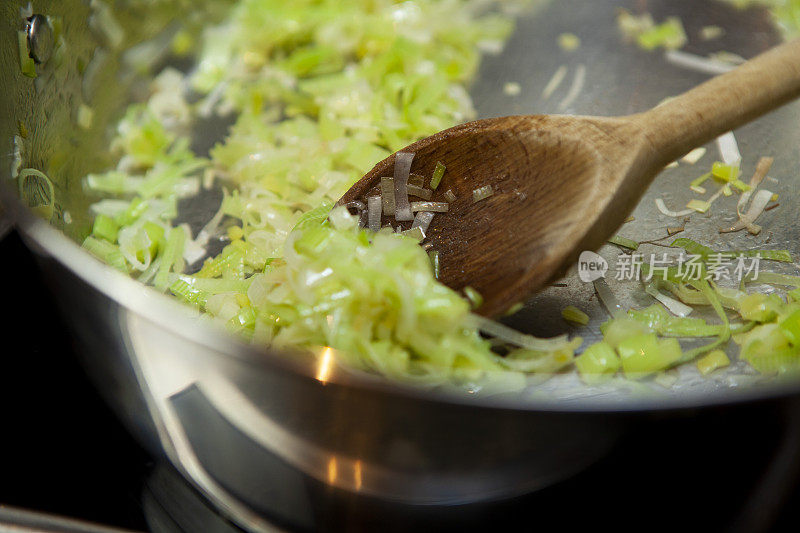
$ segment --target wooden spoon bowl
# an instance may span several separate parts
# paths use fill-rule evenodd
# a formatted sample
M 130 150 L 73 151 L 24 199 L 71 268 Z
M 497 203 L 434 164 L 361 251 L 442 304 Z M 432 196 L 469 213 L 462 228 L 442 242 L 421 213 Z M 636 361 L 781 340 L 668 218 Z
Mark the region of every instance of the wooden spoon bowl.
M 448 168 L 431 200 L 445 202 L 445 191 L 452 190 L 456 197 L 448 212 L 435 215 L 425 238 L 440 255 L 440 281 L 458 291 L 469 285 L 485 298 L 478 312 L 491 317 L 502 313 L 563 273 L 575 262 L 582 251 L 596 249 L 621 225 L 655 176 L 667 164 L 696 147 L 775 108 L 800 95 L 800 39 L 778 47 L 647 112 L 626 117 L 534 116 L 511 116 L 477 121 L 457 126 L 411 144 L 401 151 L 415 153 L 411 172 L 430 178 L 438 160 Z M 393 175 L 394 154 L 374 167 L 339 200 L 340 206 L 379 193 L 380 177 Z M 490 184 L 495 193 L 489 198 L 473 203 L 473 190 Z M 399 225 L 390 217 L 383 217 L 382 224 Z

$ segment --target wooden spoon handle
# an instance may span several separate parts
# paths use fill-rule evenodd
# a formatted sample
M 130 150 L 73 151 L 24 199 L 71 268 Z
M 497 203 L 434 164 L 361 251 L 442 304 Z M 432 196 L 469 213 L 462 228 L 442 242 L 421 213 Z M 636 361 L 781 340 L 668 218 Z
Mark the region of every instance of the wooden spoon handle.
M 653 149 L 653 157 L 659 167 L 677 159 L 692 149 L 744 124 L 800 96 L 800 38 L 773 48 L 727 73 L 720 75 L 649 111 L 630 117 L 643 130 Z

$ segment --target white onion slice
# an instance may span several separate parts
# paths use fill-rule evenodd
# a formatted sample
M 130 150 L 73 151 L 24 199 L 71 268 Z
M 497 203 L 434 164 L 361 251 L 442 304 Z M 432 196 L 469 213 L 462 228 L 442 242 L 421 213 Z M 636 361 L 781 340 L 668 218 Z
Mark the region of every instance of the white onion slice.
M 546 100 L 551 96 L 563 81 L 567 73 L 567 65 L 561 65 L 556 71 L 546 85 L 542 93 L 542 98 Z
M 705 155 L 707 151 L 705 147 L 698 147 L 688 153 L 681 158 L 681 161 L 690 164 L 695 164 Z
M 415 154 L 406 152 L 397 152 L 395 158 L 394 173 L 395 211 L 395 221 L 409 221 L 413 220 L 414 216 L 409 203 L 407 186 L 412 162 Z
M 711 59 L 697 55 L 675 50 L 670 50 L 665 53 L 666 61 L 676 66 L 703 73 L 714 75 L 722 74 L 731 71 L 736 66 L 715 59 Z
M 422 233 L 427 233 L 428 228 L 434 216 L 434 212 L 426 211 L 418 211 L 412 224 L 411 229 L 418 227 L 424 232 Z
M 770 157 L 761 157 L 758 163 L 755 171 L 749 183 L 751 189 L 742 193 L 738 202 L 737 203 L 737 213 L 740 218 L 742 217 L 742 212 L 747 205 L 751 197 L 760 184 L 764 179 L 771 168 L 774 158 Z
M 491 185 L 486 185 L 479 188 L 473 190 L 473 203 L 481 201 L 493 195 L 494 193 L 493 189 Z
M 667 216 L 676 217 L 681 217 L 690 215 L 696 212 L 692 209 L 686 209 L 682 211 L 673 211 L 667 208 L 662 198 L 655 199 L 655 203 L 659 211 L 663 214 Z
M 756 192 L 746 213 L 740 215 L 740 219 L 735 225 L 730 228 L 720 230 L 720 233 L 734 232 L 747 228 L 751 234 L 756 235 L 761 232 L 761 227 L 755 224 L 756 219 L 761 215 L 771 199 L 773 192 L 765 189 L 761 189 Z
M 395 204 L 394 181 L 394 177 L 382 177 L 380 183 L 383 213 L 387 216 L 395 216 Z
M 612 319 L 616 317 L 623 312 L 620 303 L 614 295 L 604 278 L 599 278 L 593 282 L 594 287 L 601 302 L 612 317 Z
M 683 303 L 660 292 L 653 285 L 648 285 L 645 289 L 647 293 L 664 305 L 671 313 L 679 317 L 687 317 L 693 310 L 693 308 Z
M 523 348 L 539 351 L 551 351 L 560 348 L 568 342 L 568 335 L 563 335 L 547 339 L 538 338 L 533 336 L 524 334 L 505 325 L 479 315 L 470 314 L 470 322 L 479 330 L 488 335 L 495 337 L 500 340 Z
M 400 227 L 398 233 L 408 237 L 414 238 L 420 244 L 426 237 L 425 233 L 420 226 L 416 226 L 404 231 Z
M 573 82 L 567 94 L 564 98 L 558 105 L 558 111 L 564 111 L 569 107 L 579 95 L 583 88 L 585 83 L 586 71 L 585 65 L 581 64 L 577 68 Z
M 717 146 L 722 160 L 726 165 L 735 165 L 741 161 L 741 156 L 736 139 L 733 132 L 727 132 L 716 139 Z
M 419 202 L 410 202 L 410 208 L 412 212 L 426 211 L 435 212 L 447 212 L 449 208 L 449 204 L 444 202 L 436 202 L 423 201 Z
M 425 200 L 430 200 L 432 196 L 432 191 L 409 183 L 407 186 L 407 190 L 409 195 L 424 199 Z

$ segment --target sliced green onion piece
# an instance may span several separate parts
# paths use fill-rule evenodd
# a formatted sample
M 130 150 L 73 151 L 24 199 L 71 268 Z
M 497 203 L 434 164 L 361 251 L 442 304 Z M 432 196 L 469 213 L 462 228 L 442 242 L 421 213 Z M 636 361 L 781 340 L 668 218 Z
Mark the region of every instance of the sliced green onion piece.
M 448 203 L 453 203 L 456 199 L 456 197 L 452 190 L 448 189 L 445 193 L 445 199 L 446 199 Z
M 292 231 L 300 230 L 321 225 L 327 220 L 333 205 L 329 202 L 323 202 L 321 205 L 304 213 L 299 219 L 292 229 Z
M 203 292 L 211 294 L 224 293 L 246 293 L 252 285 L 254 281 L 254 276 L 247 279 L 204 278 L 199 278 L 186 275 L 178 275 L 178 278 L 186 282 L 196 289 Z
M 493 189 L 491 185 L 486 185 L 479 188 L 473 190 L 473 203 L 476 203 L 485 199 L 493 195 L 494 194 Z
M 36 78 L 36 66 L 34 60 L 29 56 L 27 40 L 27 32 L 20 30 L 18 34 L 19 61 L 21 73 L 26 76 L 32 78 Z
M 91 107 L 81 103 L 78 109 L 77 114 L 76 121 L 79 127 L 86 130 L 91 129 L 93 123 L 94 117 L 94 112 Z
M 695 212 L 693 209 L 688 209 L 681 211 L 674 211 L 667 208 L 662 198 L 656 198 L 655 202 L 657 209 L 663 214 L 667 216 L 676 217 L 681 217 L 689 215 Z
M 424 177 L 418 174 L 414 173 L 409 173 L 408 186 L 413 186 L 419 188 L 423 188 L 425 179 Z
M 757 258 L 779 262 L 783 262 L 790 263 L 794 261 L 790 251 L 786 250 L 736 250 L 738 251 L 724 252 L 722 256 L 737 257 L 742 257 Z
M 481 294 L 476 290 L 470 286 L 463 287 L 464 294 L 471 303 L 473 309 L 477 309 L 481 306 L 483 302 L 483 298 Z
M 415 197 L 422 198 L 425 200 L 430 200 L 432 196 L 432 191 L 429 189 L 427 189 L 410 184 L 407 187 L 408 194 Z
M 676 352 L 677 339 L 666 339 L 660 342 L 655 334 L 649 334 L 637 335 L 629 337 L 620 342 L 617 348 L 620 357 L 623 370 L 628 377 L 635 378 L 640 378 L 670 367 L 682 358 L 679 345 Z
M 414 220 L 412 224 L 412 229 L 418 227 L 421 229 L 425 235 L 431 222 L 434 217 L 434 212 L 426 211 L 419 211 L 416 215 Z
M 759 272 L 756 280 L 751 277 L 746 278 L 745 282 L 754 282 L 795 287 L 795 288 L 800 287 L 800 276 L 787 275 L 778 273 L 764 272 Z
M 177 279 L 169 287 L 170 292 L 190 303 L 197 303 L 204 298 L 203 292 L 194 287 L 192 284 L 183 279 Z
M 691 254 L 701 256 L 704 260 L 713 255 L 717 255 L 722 258 L 731 258 L 744 257 L 753 258 L 758 257 L 761 259 L 783 262 L 793 262 L 793 258 L 791 254 L 788 250 L 746 250 L 716 251 L 693 240 L 688 238 L 681 237 L 674 240 L 670 245 L 672 247 L 679 247 L 684 249 Z M 765 275 L 768 273 L 764 273 L 760 275 Z
M 680 159 L 682 161 L 689 164 L 695 164 L 704 156 L 707 151 L 705 147 L 699 147 L 692 150 Z
M 705 181 L 711 177 L 711 172 L 704 174 L 693 180 L 690 184 L 690 188 L 697 187 L 698 187 L 704 183 Z
M 617 318 L 612 319 L 605 323 L 600 328 L 606 342 L 616 349 L 622 341 L 630 337 L 653 333 L 653 329 L 646 323 L 628 317 L 620 313 Z
M 729 182 L 737 179 L 740 171 L 738 165 L 730 165 L 716 160 L 712 165 L 711 175 L 724 181 Z
M 387 216 L 393 217 L 395 214 L 395 204 L 394 181 L 394 177 L 382 177 L 380 182 L 381 192 L 381 197 L 383 205 L 383 213 Z
M 621 363 L 619 358 L 611 345 L 603 341 L 600 341 L 586 348 L 575 360 L 575 366 L 579 372 L 583 380 L 590 384 L 598 381 L 604 376 L 612 375 L 617 372 Z
M 601 278 L 594 281 L 593 285 L 601 302 L 612 317 L 616 316 L 622 312 L 622 308 L 617 299 L 614 295 L 604 278 Z
M 609 243 L 633 250 L 637 250 L 639 246 L 639 243 L 631 239 L 626 238 L 619 235 L 616 235 L 608 240 Z
M 550 351 L 557 350 L 572 342 L 580 340 L 580 338 L 573 339 L 573 341 L 568 340 L 567 335 L 563 335 L 547 339 L 539 338 L 529 335 L 520 332 L 503 324 L 476 314 L 470 314 L 470 320 L 471 324 L 482 332 L 494 337 L 504 342 L 526 349 L 545 352 Z
M 586 66 L 583 64 L 579 64 L 576 68 L 573 81 L 567 93 L 557 107 L 558 111 L 565 111 L 577 98 L 585 85 L 586 73 Z
M 576 307 L 571 305 L 564 308 L 561 313 L 563 318 L 568 321 L 576 323 L 582 325 L 587 325 L 590 319 L 588 315 Z
M 762 214 L 773 196 L 772 192 L 766 189 L 762 189 L 755 192 L 749 207 L 745 213 L 738 212 L 739 209 L 737 205 L 737 211 L 739 215 L 739 221 L 732 227 L 725 229 L 720 229 L 720 233 L 735 232 L 747 228 L 750 233 L 754 235 L 760 233 L 761 227 L 755 224 L 755 220 Z M 749 190 L 742 195 L 749 194 Z
M 427 252 L 431 262 L 433 273 L 435 278 L 439 280 L 440 270 L 440 255 L 439 251 L 435 250 L 431 250 Z
M 573 51 L 579 48 L 581 44 L 580 38 L 574 34 L 570 33 L 563 33 L 558 36 L 557 41 L 558 45 L 562 50 L 567 51 Z
M 119 225 L 116 224 L 112 218 L 102 214 L 100 214 L 95 217 L 92 234 L 102 238 L 112 243 L 116 242 L 119 230 Z
M 663 23 L 652 28 L 644 32 L 637 37 L 637 44 L 646 50 L 652 50 L 659 47 L 674 50 L 681 48 L 686 43 L 687 39 L 682 23 L 677 17 L 668 17 Z
M 542 97 L 545 101 L 551 96 L 564 80 L 568 72 L 567 65 L 561 65 L 554 73 L 553 75 L 545 86 L 542 92 Z
M 379 196 L 372 196 L 367 199 L 368 219 L 368 226 L 371 231 L 376 232 L 380 230 L 382 211 L 382 198 Z
M 729 358 L 723 350 L 713 350 L 698 360 L 696 364 L 699 371 L 702 375 L 706 375 L 715 370 L 722 367 L 727 366 L 730 364 Z
M 411 202 L 409 205 L 412 212 L 426 211 L 429 212 L 447 212 L 449 208 L 449 204 L 445 202 L 439 202 L 421 201 L 419 202 Z
M 395 156 L 394 169 L 394 184 L 395 206 L 394 216 L 396 221 L 411 221 L 414 217 L 413 212 L 409 204 L 407 187 L 410 170 L 415 153 L 397 152 Z
M 687 203 L 686 207 L 700 213 L 706 213 L 710 207 L 711 203 L 707 201 L 698 200 L 696 199 L 692 199 Z
M 419 225 L 408 230 L 402 231 L 401 230 L 400 234 L 406 237 L 410 237 L 418 242 L 422 242 L 426 237 L 425 233 Z
M 667 389 L 672 388 L 674 384 L 678 381 L 679 375 L 673 370 L 667 370 L 658 373 L 653 379 L 653 382 Z
M 84 241 L 82 246 L 94 255 L 112 267 L 125 273 L 129 272 L 127 263 L 123 255 L 118 246 L 109 242 L 89 236 Z
M 716 143 L 722 160 L 725 165 L 736 165 L 738 166 L 741 161 L 741 156 L 736 138 L 732 131 L 730 131 L 716 138 Z
M 660 302 L 671 312 L 677 316 L 682 318 L 688 316 L 693 310 L 691 307 L 665 295 L 658 291 L 653 283 L 647 285 L 645 289 L 647 293 Z
M 707 280 L 697 280 L 692 282 L 704 294 L 722 322 L 723 327 L 716 340 L 706 345 L 689 350 L 683 354 L 680 362 L 690 361 L 699 355 L 707 352 L 725 343 L 730 338 L 731 334 L 730 322 L 716 293 Z
M 792 345 L 800 347 L 800 310 L 796 310 L 781 321 L 779 325 L 780 329 Z
M 437 163 L 431 179 L 430 184 L 431 189 L 436 190 L 440 184 L 443 177 L 446 169 L 445 165 L 438 161 Z
M 157 289 L 162 290 L 166 289 L 169 285 L 169 275 L 171 271 L 176 270 L 182 263 L 182 256 L 185 243 L 186 234 L 183 228 L 179 227 L 175 227 L 170 230 L 161 257 L 161 265 L 159 270 L 154 279 L 154 285 Z
M 708 325 L 705 320 L 699 318 L 677 317 L 669 315 L 663 308 L 655 304 L 643 310 L 632 310 L 628 311 L 628 317 L 641 323 L 662 336 L 681 337 L 702 337 L 717 336 L 724 332 L 725 325 Z M 708 304 L 705 299 L 703 303 Z

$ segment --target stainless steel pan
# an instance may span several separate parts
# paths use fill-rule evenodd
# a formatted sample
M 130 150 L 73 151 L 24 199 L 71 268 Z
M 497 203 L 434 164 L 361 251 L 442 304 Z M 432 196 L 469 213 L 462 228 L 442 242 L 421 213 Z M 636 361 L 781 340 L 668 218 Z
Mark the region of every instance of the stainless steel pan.
M 32 3 L 32 13 L 61 17 L 67 53 L 43 63 L 35 80 L 19 74 L 17 32 L 25 29 L 26 2 L 6 2 L 0 9 L 1 99 L 0 104 L 0 202 L 37 257 L 74 333 L 88 372 L 128 426 L 154 453 L 163 454 L 214 503 L 247 529 L 267 529 L 267 517 L 309 527 L 311 499 L 336 495 L 410 508 L 480 502 L 532 491 L 572 474 L 602 455 L 627 428 L 648 417 L 679 416 L 769 398 L 790 398 L 800 393 L 800 383 L 757 379 L 738 367 L 709 381 L 686 369 L 674 389 L 660 391 L 626 387 L 586 388 L 573 376 L 558 376 L 522 394 L 471 395 L 409 388 L 340 368 L 320 382 L 313 361 L 248 345 L 207 324 L 198 324 L 190 310 L 97 262 L 73 241 L 90 222 L 80 177 L 107 164 L 104 131 L 140 81 L 120 68 L 126 57 L 110 43 L 97 2 L 69 1 Z M 749 58 L 779 41 L 779 35 L 764 9 L 737 11 L 719 2 L 692 0 L 649 1 L 559 0 L 522 19 L 504 53 L 486 59 L 472 91 L 480 116 L 526 113 L 622 114 L 640 111 L 703 80 L 705 76 L 669 65 L 661 57 L 622 45 L 614 23 L 615 6 L 644 7 L 657 16 L 681 16 L 692 39 L 687 49 L 701 54 L 723 49 Z M 757 239 L 740 235 L 723 244 L 752 249 L 769 238 L 771 245 L 800 253 L 799 194 L 793 180 L 800 157 L 800 107 L 795 103 L 737 132 L 747 172 L 761 154 L 775 155 L 781 206 L 764 217 L 765 232 Z M 566 331 L 558 313 L 566 302 L 582 301 L 591 309 L 594 329 L 604 317 L 590 287 L 572 277 L 536 297 L 508 323 L 539 335 Z M 20 135 L 20 123 L 27 132 L 24 165 L 46 170 L 53 180 L 56 205 L 50 226 L 19 201 L 10 173 L 14 135 Z M 660 236 L 668 222 L 652 207 L 654 197 L 686 202 L 686 181 L 699 170 L 683 166 L 659 176 L 638 209 L 626 235 L 642 241 Z M 119 1 L 112 9 L 127 33 L 126 48 L 174 32 L 168 8 L 160 26 L 145 25 L 147 4 Z M 560 109 L 565 87 L 545 101 L 540 93 L 552 74 L 563 63 L 572 75 L 580 64 L 586 66 L 586 88 L 572 104 Z M 686 235 L 705 242 L 717 240 L 714 220 L 701 220 L 688 227 Z M 584 45 L 569 55 L 556 46 L 556 37 L 566 30 L 580 35 Z M 94 126 L 87 132 L 75 126 L 75 112 L 82 102 L 95 110 Z M 718 24 L 728 31 L 721 40 L 705 43 L 694 38 L 700 26 Z M 513 97 L 502 90 L 507 81 L 521 84 L 522 94 Z M 628 304 L 641 305 L 645 302 L 633 292 Z M 600 253 L 612 260 L 618 251 L 606 248 Z

